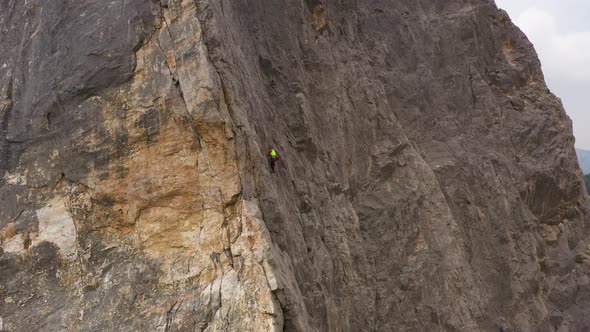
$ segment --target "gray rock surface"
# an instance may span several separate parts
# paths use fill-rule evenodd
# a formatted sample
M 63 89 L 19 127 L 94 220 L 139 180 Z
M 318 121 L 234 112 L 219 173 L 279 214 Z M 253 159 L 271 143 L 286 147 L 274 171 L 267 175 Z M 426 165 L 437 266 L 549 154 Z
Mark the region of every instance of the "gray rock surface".
M 0 325 L 6 330 L 159 331 L 581 331 L 589 328 L 588 202 L 574 148 L 571 123 L 558 99 L 548 91 L 533 46 L 492 1 L 441 1 L 207 0 L 50 2 L 9 0 L 1 5 L 0 64 L 0 240 Z M 276 174 L 270 174 L 265 153 L 272 144 L 283 158 Z

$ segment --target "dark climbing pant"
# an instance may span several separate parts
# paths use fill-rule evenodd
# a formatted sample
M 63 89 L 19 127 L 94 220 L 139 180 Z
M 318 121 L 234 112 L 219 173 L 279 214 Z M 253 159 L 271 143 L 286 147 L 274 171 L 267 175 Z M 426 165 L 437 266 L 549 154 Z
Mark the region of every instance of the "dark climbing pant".
M 275 170 L 276 158 L 271 158 L 273 157 L 269 158 L 269 162 L 271 170 L 271 173 L 275 173 Z

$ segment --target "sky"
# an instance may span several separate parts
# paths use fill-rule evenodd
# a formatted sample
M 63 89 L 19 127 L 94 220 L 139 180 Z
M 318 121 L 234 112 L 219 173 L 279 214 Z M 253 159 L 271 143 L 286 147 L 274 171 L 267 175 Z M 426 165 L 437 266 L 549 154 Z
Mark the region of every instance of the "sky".
M 528 37 L 534 45 L 540 59 L 546 82 L 553 93 L 561 98 L 567 113 L 573 121 L 574 133 L 576 140 L 576 147 L 590 150 L 590 0 L 496 0 L 497 5 L 508 12 L 512 20 Z

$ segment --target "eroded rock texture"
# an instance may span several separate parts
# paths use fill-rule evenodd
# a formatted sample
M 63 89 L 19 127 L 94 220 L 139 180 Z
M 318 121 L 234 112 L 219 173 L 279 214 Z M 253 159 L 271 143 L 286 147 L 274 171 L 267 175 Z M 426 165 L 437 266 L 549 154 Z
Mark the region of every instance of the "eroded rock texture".
M 558 99 L 548 91 L 533 47 L 492 0 L 357 1 L 297 0 L 25 1 L 3 0 L 0 15 L 0 201 L 0 326 L 9 331 L 282 331 L 581 331 L 590 328 L 590 291 L 586 253 L 588 203 L 574 151 L 571 124 Z M 276 174 L 270 174 L 265 153 L 272 144 L 284 158 Z

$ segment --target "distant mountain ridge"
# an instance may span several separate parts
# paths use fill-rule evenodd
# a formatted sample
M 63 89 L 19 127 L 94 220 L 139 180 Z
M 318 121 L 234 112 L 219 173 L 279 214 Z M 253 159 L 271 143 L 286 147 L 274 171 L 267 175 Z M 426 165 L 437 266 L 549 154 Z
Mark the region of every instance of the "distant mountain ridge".
M 589 174 L 590 172 L 590 150 L 576 149 L 576 151 L 578 159 L 580 166 L 583 171 L 584 174 Z

